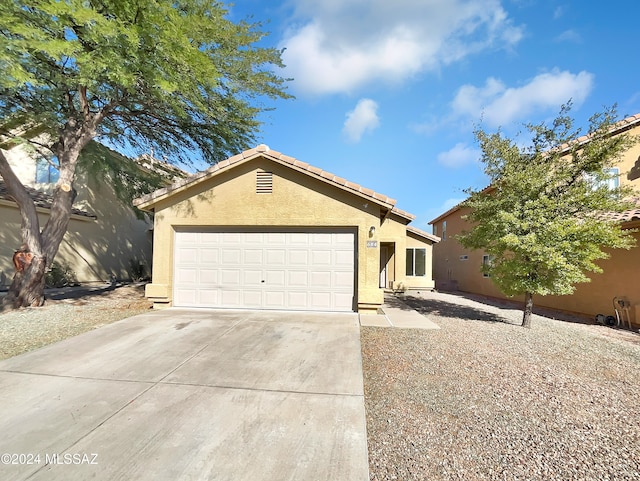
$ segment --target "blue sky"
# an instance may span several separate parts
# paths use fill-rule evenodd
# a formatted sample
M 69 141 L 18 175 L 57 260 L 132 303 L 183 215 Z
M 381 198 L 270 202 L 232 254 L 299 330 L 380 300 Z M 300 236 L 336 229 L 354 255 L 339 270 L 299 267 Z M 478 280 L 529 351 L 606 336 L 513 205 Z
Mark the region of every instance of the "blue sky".
M 274 110 L 264 115 L 260 143 L 399 200 L 397 206 L 416 215 L 413 226 L 430 231 L 429 221 L 464 198 L 463 188 L 481 188 L 488 182 L 478 161 L 480 154 L 472 133 L 479 121 L 487 132 L 500 128 L 511 137 L 522 131 L 525 123 L 554 119 L 562 104 L 573 99 L 572 115 L 584 126 L 591 115 L 617 103 L 619 117 L 640 113 L 640 59 L 637 53 L 639 5 L 635 0 L 601 1 L 469 0 L 288 0 L 266 2 L 259 0 L 238 0 L 230 11 L 230 18 L 267 22 L 262 29 L 271 32 L 263 44 L 285 49 L 283 76 L 293 78 L 287 90 L 297 98 L 273 103 Z

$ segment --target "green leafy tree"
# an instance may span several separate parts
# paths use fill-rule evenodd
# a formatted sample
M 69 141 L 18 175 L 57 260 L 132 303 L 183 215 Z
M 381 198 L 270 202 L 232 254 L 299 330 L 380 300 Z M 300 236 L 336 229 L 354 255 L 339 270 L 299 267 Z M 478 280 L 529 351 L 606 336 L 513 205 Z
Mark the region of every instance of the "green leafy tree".
M 81 152 L 94 138 L 143 153 L 150 149 L 173 160 L 188 160 L 193 153 L 212 163 L 244 149 L 253 142 L 260 126 L 258 115 L 266 109 L 265 101 L 288 97 L 285 79 L 277 75 L 274 67 L 283 67 L 279 50 L 257 46 L 265 36 L 260 23 L 230 22 L 223 4 L 206 0 L 3 0 L 0 6 L 0 142 L 23 142 L 54 162 L 60 173 L 47 223 L 41 228 L 32 200 L 0 150 L 0 174 L 21 212 L 23 246 L 34 257 L 26 270 L 17 273 L 4 303 L 5 307 L 36 306 L 43 304 L 44 272 L 52 263 L 67 228 L 75 195 L 74 182 Z
M 558 117 L 550 124 L 526 125 L 532 137 L 530 146 L 522 147 L 515 141 L 502 135 L 501 131 L 489 134 L 478 128 L 475 134 L 481 148 L 484 169 L 491 182 L 490 187 L 482 190 L 468 190 L 469 197 L 463 204 L 471 209 L 467 219 L 472 227 L 457 238 L 467 248 L 482 249 L 492 258 L 491 262 L 483 268 L 497 286 L 508 296 L 525 295 L 522 326 L 530 327 L 534 295 L 566 295 L 574 292 L 575 284 L 589 281 L 586 272 L 602 272 L 596 261 L 608 257 L 603 248 L 631 248 L 634 238 L 608 217 L 606 213 L 621 212 L 631 207 L 627 200 L 631 192 L 628 187 L 611 187 L 612 168 L 635 140 L 626 133 L 611 134 L 615 121 L 615 107 L 591 117 L 587 137 L 580 137 L 580 132 L 574 128 L 574 121 L 569 115 L 570 103 L 562 107 Z

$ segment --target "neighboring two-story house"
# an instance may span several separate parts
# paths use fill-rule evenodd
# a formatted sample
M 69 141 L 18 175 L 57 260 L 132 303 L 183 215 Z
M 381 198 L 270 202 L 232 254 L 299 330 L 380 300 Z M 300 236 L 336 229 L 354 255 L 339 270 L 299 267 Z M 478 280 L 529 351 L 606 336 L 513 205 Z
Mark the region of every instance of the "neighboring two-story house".
M 75 280 L 81 283 L 97 283 L 108 282 L 114 279 L 127 280 L 140 275 L 150 276 L 153 219 L 148 214 L 136 213 L 132 207 L 119 200 L 108 175 L 89 174 L 86 169 L 79 169 L 75 186 L 77 194 L 69 226 L 55 259 L 59 264 L 68 266 L 75 275 Z M 51 200 L 51 195 L 59 174 L 56 168 L 44 158 L 38 158 L 19 145 L 5 146 L 3 152 L 17 176 L 28 189 L 37 206 L 41 228 L 46 224 Z M 20 215 L 17 205 L 9 195 L 0 176 L 0 288 L 7 288 L 13 279 L 14 269 L 12 262 L 13 253 L 22 244 Z M 183 171 L 147 156 L 132 160 L 100 144 L 93 143 L 92 155 L 107 157 L 112 164 L 124 166 L 133 162 L 141 170 L 162 174 L 168 182 L 186 175 Z
M 640 272 L 640 233 L 633 233 L 638 245 L 630 250 L 610 250 L 611 258 L 598 262 L 604 272 L 600 274 L 590 274 L 591 282 L 577 285 L 574 294 L 565 296 L 536 296 L 535 305 L 585 315 L 593 318 L 598 314 L 615 315 L 613 301 L 620 299 L 627 301 L 628 308 L 624 311 L 618 303 L 619 314 L 628 316 L 635 327 L 640 326 L 640 282 L 637 277 Z M 469 228 L 464 216 L 468 213 L 468 208 L 458 205 L 432 220 L 433 233 L 441 237 L 441 242 L 433 246 L 433 275 L 437 290 L 457 290 L 497 298 L 506 298 L 481 269 L 483 263 L 490 262 L 489 256 L 480 250 L 467 250 L 456 240 L 456 236 Z M 623 159 L 616 167 L 619 177 L 613 182 L 628 183 L 640 190 L 640 143 L 636 145 L 626 152 Z M 612 136 L 627 133 L 631 135 L 640 135 L 640 114 L 621 120 L 613 131 Z M 625 229 L 634 229 L 640 227 L 640 202 L 637 208 L 615 217 Z

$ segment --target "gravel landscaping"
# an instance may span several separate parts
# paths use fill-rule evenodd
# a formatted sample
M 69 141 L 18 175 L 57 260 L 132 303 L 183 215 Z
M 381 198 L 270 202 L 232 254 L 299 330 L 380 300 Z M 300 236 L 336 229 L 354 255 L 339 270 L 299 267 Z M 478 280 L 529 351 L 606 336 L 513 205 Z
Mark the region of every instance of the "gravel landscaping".
M 442 293 L 424 293 L 405 297 L 401 300 L 439 325 L 441 330 L 424 330 L 363 327 L 361 332 L 371 480 L 640 480 L 640 335 L 628 331 L 534 315 L 532 329 L 520 328 L 521 312 L 506 305 L 494 305 L 483 299 Z M 101 288 L 92 292 L 59 292 L 50 295 L 46 307 L 0 314 L 0 360 L 150 309 L 150 303 L 144 299 L 142 285 Z
M 362 342 L 371 480 L 640 480 L 640 337 L 637 333 L 534 316 L 531 329 L 520 328 L 521 311 L 440 292 L 405 297 L 406 303 L 426 315 L 440 326 L 440 330 L 421 331 L 378 328 L 362 328 Z
M 37 308 L 30 308 L 0 313 L 0 359 L 9 358 L 99 327 L 146 311 L 151 308 L 151 303 L 144 298 L 144 285 L 121 285 L 119 286 L 96 286 L 92 288 L 69 288 L 47 291 L 45 307 Z

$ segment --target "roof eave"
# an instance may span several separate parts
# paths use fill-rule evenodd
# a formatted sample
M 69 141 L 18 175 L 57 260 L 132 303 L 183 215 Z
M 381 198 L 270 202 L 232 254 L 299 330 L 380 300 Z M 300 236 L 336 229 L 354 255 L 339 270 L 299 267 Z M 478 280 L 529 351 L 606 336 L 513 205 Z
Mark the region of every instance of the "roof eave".
M 390 198 L 318 168 L 276 151 L 272 151 L 264 145 L 260 145 L 224 160 L 206 170 L 175 182 L 168 186 L 134 200 L 133 205 L 144 211 L 152 212 L 156 204 L 176 194 L 208 180 L 232 165 L 237 166 L 255 159 L 259 157 L 263 157 L 345 191 L 379 205 L 409 220 L 416 218 L 410 214 L 395 208 L 396 200 Z

